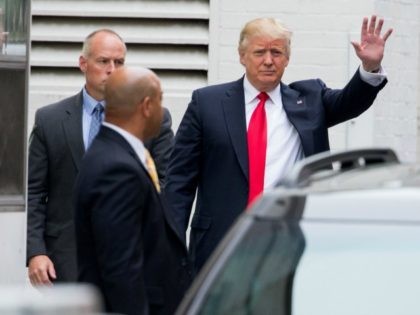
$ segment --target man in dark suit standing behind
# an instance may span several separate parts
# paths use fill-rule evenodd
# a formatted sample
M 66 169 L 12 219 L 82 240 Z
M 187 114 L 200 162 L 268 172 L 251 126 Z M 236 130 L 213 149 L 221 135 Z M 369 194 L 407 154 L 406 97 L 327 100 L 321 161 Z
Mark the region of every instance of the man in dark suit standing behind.
M 79 275 L 79 281 L 94 284 L 101 290 L 106 301 L 106 311 L 127 314 L 173 314 L 190 282 L 189 266 L 186 246 L 166 210 L 156 186 L 150 175 L 148 156 L 143 142 L 158 134 L 162 116 L 161 99 L 162 95 L 159 79 L 152 71 L 145 69 L 132 70 L 127 68 L 122 68 L 115 71 L 108 79 L 105 92 L 106 107 L 105 112 L 105 121 L 82 162 L 75 186 L 76 231 Z
M 73 216 L 72 192 L 75 178 L 83 155 L 97 131 L 92 124 L 97 112 L 99 119 L 103 117 L 101 109 L 104 104 L 104 89 L 107 78 L 116 69 L 124 65 L 126 53 L 126 45 L 118 34 L 108 29 L 102 29 L 89 34 L 84 42 L 82 54 L 79 58 L 79 67 L 85 76 L 86 82 L 82 90 L 77 94 L 54 104 L 43 107 L 37 111 L 29 147 L 27 246 L 28 275 L 33 285 L 51 284 L 51 281 L 77 281 L 76 256 Z M 160 180 L 164 181 L 164 173 L 173 143 L 173 133 L 171 127 L 171 118 L 169 112 L 165 109 L 164 119 L 159 136 L 150 140 L 145 144 L 155 159 Z M 94 109 L 98 105 L 100 110 Z
M 291 33 L 284 25 L 271 18 L 256 19 L 247 23 L 240 34 L 238 51 L 241 64 L 245 66 L 245 75 L 237 81 L 207 87 L 193 91 L 192 98 L 176 134 L 174 149 L 168 167 L 166 193 L 176 219 L 182 231 L 187 230 L 192 204 L 197 191 L 196 207 L 191 226 L 190 250 L 195 260 L 195 269 L 199 270 L 234 221 L 264 190 L 272 189 L 296 161 L 317 153 L 329 150 L 328 128 L 359 115 L 371 106 L 377 94 L 387 82 L 381 65 L 385 42 L 393 30 L 381 34 L 383 20 L 372 16 L 370 23 L 366 17 L 362 25 L 361 43 L 352 43 L 362 64 L 347 85 L 342 90 L 331 90 L 320 80 L 304 80 L 287 85 L 280 81 L 289 62 Z

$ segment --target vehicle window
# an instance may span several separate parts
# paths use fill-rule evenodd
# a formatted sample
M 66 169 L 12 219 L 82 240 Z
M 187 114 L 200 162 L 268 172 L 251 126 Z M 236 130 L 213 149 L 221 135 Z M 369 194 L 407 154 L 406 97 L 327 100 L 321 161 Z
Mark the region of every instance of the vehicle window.
M 295 275 L 294 280 L 292 311 L 293 315 L 320 314 L 337 314 L 344 315 L 365 314 L 398 315 L 419 313 L 420 307 L 420 301 L 418 297 L 420 290 L 420 274 L 419 270 L 420 262 L 420 232 L 419 225 L 414 222 L 410 224 L 370 223 L 349 222 L 348 223 L 313 221 L 300 224 L 305 236 L 305 251 L 299 263 L 299 267 Z
M 223 270 L 213 284 L 198 314 L 218 315 L 253 314 L 290 314 L 291 306 L 291 296 L 294 273 L 305 246 L 304 237 L 297 223 L 274 222 L 257 220 L 231 256 Z
M 0 211 L 25 211 L 25 205 L 26 168 L 25 151 L 27 141 L 26 126 L 27 80 L 29 69 L 28 56 L 30 13 L 30 1 L 20 0 L 0 0 L 0 126 Z

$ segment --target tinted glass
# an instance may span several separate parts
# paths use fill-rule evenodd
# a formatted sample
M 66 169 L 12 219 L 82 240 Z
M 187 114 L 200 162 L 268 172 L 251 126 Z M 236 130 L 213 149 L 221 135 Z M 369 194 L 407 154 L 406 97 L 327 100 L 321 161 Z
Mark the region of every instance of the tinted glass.
M 256 221 L 237 247 L 211 285 L 198 312 L 205 315 L 216 314 L 292 314 L 296 315 L 317 314 L 338 314 L 342 315 L 365 314 L 417 314 L 420 307 L 418 296 L 420 289 L 420 229 L 419 222 L 393 224 L 380 222 L 308 220 L 301 223 L 300 227 L 293 223 L 260 221 Z
M 25 94 L 24 90 L 26 74 L 24 69 L 0 69 L 0 104 L 1 108 L 0 119 L 0 194 L 5 195 L 15 195 L 23 192 L 24 144 L 24 140 L 26 136 L 24 133 L 25 127 Z
M 26 43 L 28 32 L 27 32 L 29 21 L 28 17 L 29 3 L 31 1 L 25 0 L 0 0 L 0 55 L 21 56 L 25 56 L 27 48 Z
M 26 125 L 27 79 L 28 73 L 28 47 L 30 16 L 30 0 L 0 0 L 0 211 L 23 211 L 25 196 L 25 169 Z
M 287 224 L 283 222 L 256 221 L 235 251 L 221 273 L 217 278 L 203 304 L 198 314 L 208 315 L 221 314 L 231 315 L 240 314 L 256 314 L 260 315 L 269 314 L 289 314 L 293 279 L 293 275 L 304 247 L 304 240 L 299 226 L 295 224 Z

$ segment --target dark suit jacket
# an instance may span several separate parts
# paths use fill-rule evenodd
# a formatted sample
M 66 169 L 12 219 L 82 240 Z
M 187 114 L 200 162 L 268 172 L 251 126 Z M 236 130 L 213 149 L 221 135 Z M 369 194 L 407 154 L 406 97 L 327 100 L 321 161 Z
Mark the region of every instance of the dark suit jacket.
M 248 195 L 248 161 L 243 78 L 237 81 L 203 88 L 193 92 L 192 99 L 183 118 L 176 135 L 174 149 L 168 166 L 166 190 L 166 195 L 180 229 L 186 231 L 193 201 L 197 190 L 196 210 L 191 223 L 190 247 L 197 271 L 201 267 L 233 222 L 246 207 Z M 328 128 L 351 118 L 358 116 L 372 104 L 377 94 L 386 82 L 376 88 L 362 81 L 358 71 L 343 90 L 334 90 L 327 88 L 321 80 L 298 81 L 289 85 L 281 84 L 281 95 L 284 109 L 289 119 L 299 133 L 305 156 L 329 150 Z
M 82 91 L 76 95 L 39 109 L 36 114 L 34 127 L 31 135 L 29 147 L 28 180 L 27 259 L 37 255 L 48 255 L 53 262 L 57 273 L 57 281 L 77 281 L 75 238 L 74 234 L 72 192 L 75 180 L 84 151 L 82 128 Z M 160 180 L 163 180 L 167 163 L 173 146 L 173 135 L 169 111 L 165 109 L 165 113 L 160 135 L 145 144 L 148 148 L 155 160 Z
M 104 296 L 108 312 L 127 314 L 173 314 L 190 282 L 189 266 L 187 258 L 188 254 L 186 246 L 176 229 L 172 217 L 168 214 L 147 172 L 129 143 L 117 132 L 107 127 L 102 127 L 98 135 L 83 158 L 75 186 L 75 217 L 79 275 L 79 281 L 94 284 L 100 289 Z

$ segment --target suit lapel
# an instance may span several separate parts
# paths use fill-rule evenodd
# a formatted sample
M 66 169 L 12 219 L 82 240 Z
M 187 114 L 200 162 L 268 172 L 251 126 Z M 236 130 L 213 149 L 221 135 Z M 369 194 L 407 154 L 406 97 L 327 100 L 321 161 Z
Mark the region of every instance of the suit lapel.
M 137 154 L 129 143 L 120 134 L 113 130 L 105 126 L 102 126 L 98 136 L 99 138 L 102 134 L 108 136 L 106 137 L 111 137 L 121 145 L 138 164 L 144 173 L 145 177 L 147 177 L 151 184 L 154 188 L 154 184 L 147 170 L 141 161 Z M 168 208 L 165 202 L 164 197 L 155 190 L 156 198 L 160 204 L 163 213 L 166 221 L 170 227 L 184 245 L 186 250 L 186 245 L 183 238 L 181 237 L 176 225 L 172 218 L 172 214 L 168 213 Z
M 82 159 L 85 149 L 84 150 L 83 138 L 82 115 L 83 102 L 82 99 L 82 91 L 74 97 L 70 99 L 65 110 L 67 115 L 67 118 L 63 120 L 63 125 L 65 137 L 68 145 L 70 149 L 71 154 L 77 171 L 79 168 L 81 159 Z
M 224 112 L 227 129 L 240 166 L 247 180 L 248 180 L 248 165 L 247 136 L 245 110 L 245 103 L 243 85 L 243 77 L 241 79 L 233 83 L 230 89 L 226 92 L 226 96 L 222 100 L 222 107 Z M 290 121 L 297 131 L 300 137 L 305 156 L 313 155 L 314 149 L 314 144 L 312 130 L 308 124 L 307 116 L 308 110 L 305 97 L 302 97 L 299 92 L 282 83 L 281 84 L 281 94 L 284 109 Z
M 313 155 L 314 150 L 314 146 L 313 135 L 309 120 L 308 119 L 308 105 L 304 96 L 301 96 L 299 92 L 282 83 L 281 84 L 281 93 L 283 106 L 289 120 L 297 131 L 300 137 L 303 149 L 305 156 Z
M 163 194 L 163 190 L 162 188 L 162 193 L 159 194 L 157 190 L 155 189 L 156 198 L 160 204 L 165 220 L 169 226 L 177 236 L 181 242 L 185 245 L 185 249 L 188 250 L 186 249 L 186 245 L 184 242 L 184 238 L 182 238 L 180 232 L 177 227 L 177 226 L 173 220 L 172 216 L 168 211 L 169 208 L 166 204 Z M 143 164 L 140 160 L 138 156 L 129 144 L 128 147 L 128 151 L 129 153 L 138 163 L 153 187 L 155 187 L 155 185 L 147 170 Z
M 243 82 L 243 78 L 233 83 L 231 88 L 227 90 L 225 98 L 222 99 L 222 105 L 224 113 L 226 125 L 237 159 L 246 179 L 248 180 L 248 155 L 246 129 L 245 104 Z

